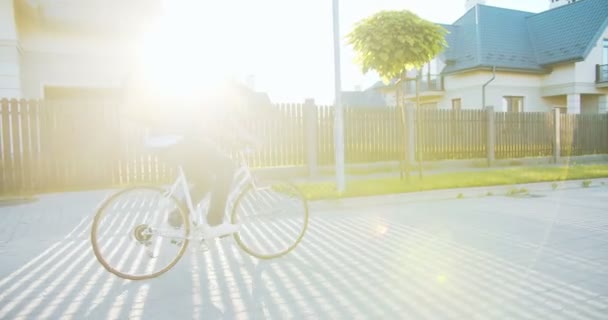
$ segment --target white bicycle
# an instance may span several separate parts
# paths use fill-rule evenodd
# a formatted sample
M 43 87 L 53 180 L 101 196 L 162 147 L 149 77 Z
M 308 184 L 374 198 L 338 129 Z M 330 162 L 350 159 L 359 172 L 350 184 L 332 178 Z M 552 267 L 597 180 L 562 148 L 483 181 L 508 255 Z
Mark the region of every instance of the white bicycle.
M 208 246 L 211 239 L 207 238 L 205 232 L 208 228 L 206 216 L 206 198 L 197 205 L 193 204 L 190 196 L 189 185 L 183 170 L 179 166 L 177 180 L 167 189 L 149 185 L 134 186 L 120 191 L 112 195 L 100 204 L 92 224 L 91 237 L 92 246 L 97 259 L 107 270 L 120 277 L 132 280 L 142 280 L 156 277 L 168 271 L 181 259 L 190 241 L 195 241 Z M 240 225 L 238 231 L 232 234 L 237 243 L 246 253 L 261 259 L 271 259 L 283 256 L 293 250 L 301 241 L 307 229 L 308 223 L 308 205 L 306 200 L 295 186 L 285 181 L 260 181 L 254 177 L 243 153 L 240 151 L 238 158 L 240 166 L 236 176 L 240 178 L 228 201 L 231 223 Z M 183 208 L 176 196 L 180 192 L 185 199 L 187 208 Z M 178 223 L 174 223 L 176 212 L 181 218 Z

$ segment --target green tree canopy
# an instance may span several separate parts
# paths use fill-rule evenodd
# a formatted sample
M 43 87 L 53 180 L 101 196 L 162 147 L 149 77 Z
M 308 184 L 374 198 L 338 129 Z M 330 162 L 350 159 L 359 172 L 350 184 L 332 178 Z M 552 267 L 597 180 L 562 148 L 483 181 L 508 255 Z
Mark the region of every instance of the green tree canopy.
M 446 29 L 438 25 L 423 19 L 409 11 L 382 11 L 357 23 L 353 31 L 346 37 L 355 50 L 357 62 L 361 65 L 363 72 L 366 73 L 370 70 L 374 70 L 386 81 L 401 77 L 406 70 L 421 67 L 443 51 L 447 44 L 445 40 Z

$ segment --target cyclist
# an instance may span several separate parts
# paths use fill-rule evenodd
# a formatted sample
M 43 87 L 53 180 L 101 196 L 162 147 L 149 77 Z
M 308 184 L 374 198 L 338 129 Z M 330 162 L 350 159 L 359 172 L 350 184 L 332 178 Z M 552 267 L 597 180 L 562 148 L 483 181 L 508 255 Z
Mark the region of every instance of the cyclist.
M 131 80 L 126 91 L 126 115 L 138 123 L 145 125 L 148 137 L 167 135 L 174 137 L 177 143 L 159 155 L 173 166 L 181 165 L 187 178 L 193 185 L 190 191 L 193 205 L 199 203 L 210 188 L 211 194 L 207 219 L 209 228 L 205 233 L 208 238 L 222 237 L 238 231 L 238 226 L 224 221 L 227 200 L 236 168 L 234 163 L 219 146 L 229 149 L 230 145 L 242 142 L 257 143 L 248 132 L 243 129 L 242 122 L 249 110 L 243 88 L 234 81 L 218 79 L 211 88 L 202 88 L 188 97 L 153 92 L 151 88 Z M 169 214 L 168 223 L 174 227 L 182 226 L 181 216 L 177 210 Z

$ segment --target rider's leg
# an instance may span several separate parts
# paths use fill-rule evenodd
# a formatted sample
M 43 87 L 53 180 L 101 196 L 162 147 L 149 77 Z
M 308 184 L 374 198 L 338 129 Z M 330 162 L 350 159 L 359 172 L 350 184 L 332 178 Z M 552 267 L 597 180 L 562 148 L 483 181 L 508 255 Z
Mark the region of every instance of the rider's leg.
M 235 171 L 235 167 L 232 160 L 220 154 L 211 155 L 214 159 L 210 162 L 214 163 L 213 167 L 215 171 L 215 179 L 212 187 L 209 211 L 207 218 L 209 225 L 218 225 L 222 223 L 225 217 L 227 201 L 233 180 Z
M 197 139 L 185 139 L 173 148 L 165 155 L 165 160 L 174 166 L 181 165 L 189 183 L 194 184 L 190 191 L 192 203 L 195 205 L 204 197 L 207 191 L 211 190 L 210 208 L 207 217 L 209 226 L 218 226 L 207 232 L 210 237 L 226 235 L 236 231 L 236 226 L 232 226 L 228 224 L 223 224 L 225 213 L 226 204 L 232 182 L 233 176 L 236 168 L 231 159 L 212 146 L 208 145 Z M 181 221 L 168 221 L 173 227 L 181 227 Z M 174 215 L 179 218 L 179 214 Z
M 188 167 L 184 169 L 186 175 L 194 185 L 191 191 L 193 203 L 199 202 L 209 190 L 208 186 L 210 185 L 211 196 L 209 204 L 209 209 L 207 217 L 207 221 L 210 226 L 220 225 L 224 220 L 227 201 L 235 171 L 235 166 L 229 157 L 211 147 L 199 145 L 200 157 L 196 157 L 199 161 L 192 162 L 188 160 Z
M 205 162 L 206 153 L 202 151 L 199 143 L 193 139 L 184 137 L 180 142 L 158 155 L 168 164 L 173 167 L 181 166 L 188 182 L 191 186 L 189 190 L 192 205 L 196 206 L 210 189 L 212 171 Z M 177 227 L 181 226 L 181 217 L 179 217 L 179 213 L 175 212 L 172 216 L 174 220 L 172 224 Z M 178 199 L 182 207 L 187 210 L 186 196 L 182 194 L 178 194 Z
M 220 225 L 224 219 L 227 199 L 229 194 L 236 167 L 231 159 L 213 146 L 197 139 L 186 139 L 179 147 L 176 152 L 188 181 L 194 185 L 190 190 L 191 198 L 194 205 L 201 201 L 208 191 L 212 191 L 209 206 L 209 211 L 207 217 L 207 221 L 210 226 Z

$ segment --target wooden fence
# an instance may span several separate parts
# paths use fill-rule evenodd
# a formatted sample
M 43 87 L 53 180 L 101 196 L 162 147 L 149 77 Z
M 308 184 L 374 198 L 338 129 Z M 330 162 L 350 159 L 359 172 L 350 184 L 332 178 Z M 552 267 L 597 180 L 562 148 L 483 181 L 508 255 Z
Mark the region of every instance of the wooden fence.
M 364 163 L 377 162 L 389 160 L 398 160 L 404 151 L 404 144 L 401 142 L 403 138 L 403 132 L 400 125 L 400 114 L 396 109 L 360 108 L 354 109 L 350 108 L 345 110 L 345 161 L 349 163 Z M 329 151 L 333 156 L 333 148 Z M 333 123 L 333 118 L 328 120 Z M 333 160 L 331 162 L 323 164 L 332 164 Z
M 560 119 L 561 135 L 560 139 L 561 143 L 561 154 L 567 156 L 573 155 L 574 156 L 600 154 L 604 154 L 608 153 L 608 114 L 594 115 L 581 115 L 563 114 Z
M 495 151 L 497 159 L 549 156 L 553 156 L 554 126 L 554 115 L 550 113 L 495 113 L 496 120 L 496 144 Z
M 142 131 L 121 121 L 117 104 L 84 103 L 2 99 L 0 103 L 0 194 L 94 188 L 145 182 L 170 181 L 175 171 L 141 146 Z M 345 113 L 345 153 L 347 163 L 367 163 L 407 159 L 414 152 L 414 159 L 425 161 L 460 159 L 483 159 L 491 154 L 498 159 L 545 156 L 555 155 L 557 140 L 563 156 L 608 153 L 608 115 L 558 115 L 554 113 L 508 113 L 480 111 L 465 111 L 429 110 L 407 113 L 403 123 L 401 111 L 393 108 L 346 108 Z M 244 125 L 267 143 L 251 155 L 249 161 L 255 167 L 312 167 L 334 164 L 334 109 L 329 106 L 317 106 L 311 103 L 274 105 L 271 110 L 274 117 L 261 112 Z M 555 135 L 557 118 L 559 122 L 559 140 Z M 494 135 L 489 135 L 489 128 L 494 128 Z
M 299 104 L 281 104 L 275 106 L 274 116 L 268 117 L 266 113 L 255 114 L 253 119 L 244 124 L 248 130 L 255 133 L 261 137 L 264 143 L 262 148 L 256 152 L 250 155 L 249 164 L 255 167 L 272 167 L 295 166 L 304 166 L 306 155 L 303 105 Z
M 127 128 L 121 126 L 115 105 L 106 104 L 62 103 L 31 101 L 2 100 L 0 104 L 1 120 L 1 154 L 0 193 L 13 193 L 26 191 L 80 189 L 137 182 L 151 182 L 167 179 L 171 174 L 170 170 L 136 143 L 137 132 L 129 132 Z
M 413 125 L 417 127 L 416 151 L 417 159 L 425 161 L 434 160 L 457 159 L 472 159 L 483 158 L 486 156 L 487 128 L 486 113 L 482 111 L 474 111 L 470 110 L 455 112 L 444 110 L 421 110 L 414 121 Z

